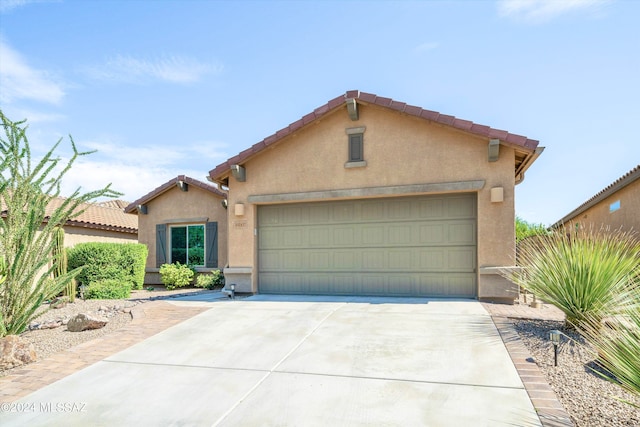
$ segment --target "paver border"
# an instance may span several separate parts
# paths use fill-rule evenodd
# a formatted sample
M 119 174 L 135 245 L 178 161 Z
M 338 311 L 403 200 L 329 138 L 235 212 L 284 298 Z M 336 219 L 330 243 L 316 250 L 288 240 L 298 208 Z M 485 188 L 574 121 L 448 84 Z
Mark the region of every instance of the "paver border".
M 543 426 L 544 427 L 575 427 L 570 417 L 534 360 L 516 331 L 512 321 L 505 317 L 491 316 L 493 321 L 507 350 Z

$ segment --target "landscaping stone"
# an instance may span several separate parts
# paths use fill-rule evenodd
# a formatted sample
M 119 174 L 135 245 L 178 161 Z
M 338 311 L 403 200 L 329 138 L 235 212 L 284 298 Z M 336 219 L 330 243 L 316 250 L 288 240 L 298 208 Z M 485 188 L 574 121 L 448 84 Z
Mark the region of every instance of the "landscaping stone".
M 33 344 L 16 335 L 9 335 L 0 339 L 0 369 L 9 369 L 36 361 L 37 360 L 35 349 Z
M 108 319 L 101 317 L 95 317 L 84 313 L 80 313 L 68 321 L 67 325 L 67 329 L 71 332 L 79 332 L 87 330 L 95 329 L 99 329 L 103 327 L 108 323 Z

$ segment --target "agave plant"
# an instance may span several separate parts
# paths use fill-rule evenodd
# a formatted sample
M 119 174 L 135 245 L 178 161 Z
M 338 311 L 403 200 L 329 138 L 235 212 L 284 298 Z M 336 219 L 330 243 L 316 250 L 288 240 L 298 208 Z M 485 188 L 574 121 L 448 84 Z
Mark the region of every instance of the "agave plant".
M 522 270 L 504 272 L 505 276 L 542 300 L 559 308 L 566 314 L 567 326 L 581 327 L 584 323 L 594 322 L 599 323 L 603 317 L 617 314 L 624 301 L 628 301 L 631 297 L 629 293 L 638 283 L 640 276 L 640 244 L 630 232 L 589 229 L 580 229 L 568 234 L 563 230 L 547 235 L 527 239 L 520 243 L 518 257 Z
M 578 330 L 597 351 L 599 364 L 616 378 L 612 378 L 595 370 L 595 372 L 606 379 L 617 383 L 623 388 L 639 398 L 640 403 L 640 287 L 636 285 L 628 295 L 629 299 L 624 301 L 617 315 L 613 317 L 605 324 L 596 318 L 582 324 Z M 625 402 L 640 409 L 640 405 L 625 400 Z

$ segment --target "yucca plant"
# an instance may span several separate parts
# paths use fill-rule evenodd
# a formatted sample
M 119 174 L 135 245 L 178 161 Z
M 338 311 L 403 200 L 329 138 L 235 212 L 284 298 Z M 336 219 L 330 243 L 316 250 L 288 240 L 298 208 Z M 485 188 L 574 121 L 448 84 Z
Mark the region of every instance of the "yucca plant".
M 579 331 L 597 351 L 599 364 L 616 378 L 612 378 L 596 370 L 593 371 L 606 379 L 617 383 L 623 388 L 640 399 L 640 287 L 638 283 L 627 293 L 628 299 L 622 303 L 617 315 L 611 318 L 606 325 L 596 317 L 578 327 Z M 640 409 L 640 405 L 629 401 L 625 402 Z
M 519 263 L 523 268 L 518 271 L 504 272 L 505 276 L 542 300 L 559 308 L 565 313 L 568 327 L 579 327 L 586 322 L 600 322 L 604 316 L 616 314 L 622 301 L 628 300 L 630 291 L 640 276 L 640 244 L 630 232 L 589 229 L 581 229 L 568 234 L 563 229 L 548 235 L 525 240 L 519 245 Z

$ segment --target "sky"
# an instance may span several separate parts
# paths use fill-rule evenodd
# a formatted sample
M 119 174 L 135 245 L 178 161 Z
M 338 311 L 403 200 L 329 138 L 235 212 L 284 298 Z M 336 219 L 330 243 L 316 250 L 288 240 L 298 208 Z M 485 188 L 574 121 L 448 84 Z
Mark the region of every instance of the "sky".
M 133 201 L 180 174 L 205 181 L 209 170 L 345 92 L 357 89 L 538 140 L 546 149 L 516 188 L 516 214 L 530 222 L 551 225 L 640 163 L 640 142 L 636 128 L 640 121 L 640 1 L 611 0 L 385 1 L 352 1 L 62 0 L 0 0 L 0 108 L 11 121 L 27 119 L 29 140 L 35 157 L 63 138 L 58 154 L 65 160 L 71 153 L 69 134 L 81 151 L 99 150 L 78 160 L 65 177 L 63 193 L 95 190 L 111 183 L 124 200 Z

